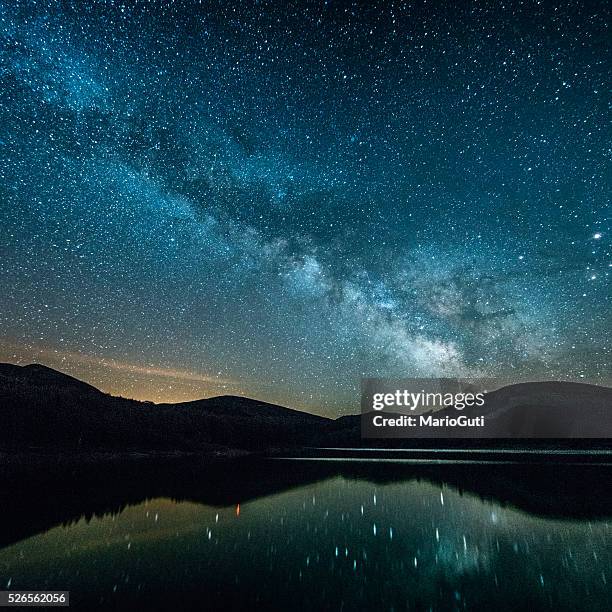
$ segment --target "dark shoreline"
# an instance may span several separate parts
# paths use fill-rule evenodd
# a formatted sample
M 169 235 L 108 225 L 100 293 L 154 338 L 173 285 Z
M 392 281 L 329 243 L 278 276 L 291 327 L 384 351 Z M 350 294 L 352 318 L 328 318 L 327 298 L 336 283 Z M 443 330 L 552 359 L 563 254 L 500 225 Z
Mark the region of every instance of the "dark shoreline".
M 55 448 L 33 448 L 29 450 L 0 448 L 0 477 L 5 470 L 20 466 L 40 467 L 61 466 L 68 467 L 80 465 L 102 466 L 127 464 L 187 461 L 198 463 L 230 462 L 247 458 L 257 459 L 276 458 L 315 460 L 350 460 L 425 461 L 438 462 L 445 461 L 482 463 L 486 462 L 559 463 L 612 463 L 612 447 L 608 440 L 602 440 L 600 445 L 586 444 L 580 444 L 580 440 L 573 440 L 570 446 L 565 440 L 563 444 L 517 444 L 515 440 L 510 443 L 495 445 L 486 440 L 478 441 L 442 441 L 439 446 L 424 445 L 422 441 L 403 440 L 405 447 L 393 447 L 389 444 L 365 447 L 289 447 L 254 450 L 217 447 L 197 451 L 187 450 L 132 449 L 122 450 L 104 448 L 78 451 Z

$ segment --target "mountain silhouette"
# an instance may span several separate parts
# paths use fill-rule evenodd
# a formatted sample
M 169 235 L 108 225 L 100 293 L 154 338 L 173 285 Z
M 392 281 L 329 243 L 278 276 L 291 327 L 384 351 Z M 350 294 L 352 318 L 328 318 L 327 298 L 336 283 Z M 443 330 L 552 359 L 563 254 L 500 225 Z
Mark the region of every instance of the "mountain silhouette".
M 38 363 L 22 366 L 5 363 L 0 363 L 0 379 L 4 378 L 22 381 L 33 386 L 55 386 L 65 388 L 73 388 L 85 393 L 103 393 L 95 387 L 78 379 Z
M 219 453 L 231 449 L 256 451 L 308 444 L 330 419 L 243 397 L 225 396 L 174 404 L 156 404 L 112 396 L 65 374 L 37 364 L 22 366 L 0 363 L 0 446 L 21 451 L 34 448 L 54 448 L 66 451 L 86 451 L 100 449 L 123 451 L 174 451 Z
M 447 416 L 452 418 L 462 414 L 469 418 L 481 415 L 485 416 L 485 426 L 484 430 L 470 429 L 460 433 L 462 437 L 482 437 L 485 433 L 487 437 L 598 438 L 612 438 L 612 389 L 588 384 L 562 381 L 548 381 L 512 384 L 486 394 L 484 407 L 467 407 L 460 411 L 452 407 L 446 408 L 433 414 L 438 418 Z M 438 436 L 440 430 L 432 432 Z
M 460 440 L 450 440 L 440 437 L 445 428 L 435 428 L 421 436 L 422 440 L 411 438 L 396 438 L 391 440 L 361 439 L 361 424 L 366 415 L 345 416 L 335 420 L 240 396 L 223 396 L 174 404 L 153 404 L 109 395 L 82 381 L 40 364 L 22 366 L 0 363 L 0 448 L 21 454 L 38 450 L 71 453 L 94 453 L 98 451 L 121 453 L 194 453 L 225 456 L 251 452 L 271 453 L 291 450 L 295 453 L 306 447 L 324 448 L 434 448 L 454 442 L 457 447 L 491 446 L 492 442 L 479 432 L 465 429 L 449 432 Z M 451 407 L 434 413 L 436 417 L 485 414 L 497 446 L 504 446 L 504 438 L 525 436 L 554 438 L 576 437 L 562 441 L 563 447 L 580 445 L 580 438 L 600 438 L 601 446 L 610 447 L 606 438 L 612 439 L 612 389 L 585 384 L 564 382 L 535 382 L 511 385 L 487 394 L 484 408 L 469 408 L 459 411 Z M 522 446 L 529 445 L 529 440 L 521 440 Z
M 255 419 L 272 423 L 286 423 L 290 422 L 298 424 L 327 423 L 330 419 L 323 417 L 273 404 L 240 396 L 225 395 L 210 398 L 175 404 L 156 404 L 156 407 L 169 408 L 177 408 L 191 410 L 195 409 L 202 413 L 218 416 L 237 418 Z

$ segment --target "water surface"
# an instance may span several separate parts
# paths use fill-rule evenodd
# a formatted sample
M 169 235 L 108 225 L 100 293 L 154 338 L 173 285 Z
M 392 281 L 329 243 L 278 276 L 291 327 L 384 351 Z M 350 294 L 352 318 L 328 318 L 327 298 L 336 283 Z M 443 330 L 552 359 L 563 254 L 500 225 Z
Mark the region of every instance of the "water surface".
M 511 501 L 490 495 L 491 483 L 482 482 L 484 493 L 464 483 L 528 472 L 507 472 L 508 468 L 476 468 L 468 466 L 449 466 L 405 467 L 383 463 L 361 469 L 339 465 L 313 467 L 297 462 L 267 462 L 263 471 L 247 472 L 223 468 L 202 476 L 206 488 L 215 486 L 222 491 L 203 491 L 203 501 L 162 495 L 132 500 L 111 510 L 85 510 L 83 516 L 74 516 L 74 499 L 63 523 L 9 543 L 0 550 L 0 584 L 1 588 L 70 590 L 74 609 L 129 609 L 144 608 L 261 609 L 408 610 L 498 609 L 611 610 L 612 549 L 607 505 L 585 517 L 569 510 L 567 499 L 548 499 L 538 507 L 537 487 L 527 475 L 508 495 Z M 608 468 L 580 468 L 555 470 L 562 486 L 565 472 L 570 499 L 583 469 L 600 470 L 600 477 L 609 477 Z M 264 478 L 261 491 L 251 480 Z

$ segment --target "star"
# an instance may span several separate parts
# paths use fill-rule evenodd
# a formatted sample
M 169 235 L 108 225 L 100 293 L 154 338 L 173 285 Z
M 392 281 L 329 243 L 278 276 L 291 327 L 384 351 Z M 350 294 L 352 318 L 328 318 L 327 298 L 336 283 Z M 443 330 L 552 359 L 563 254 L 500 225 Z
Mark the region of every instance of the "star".
M 604 163 L 610 147 L 604 104 L 610 46 L 601 43 L 601 28 L 608 18 L 603 2 L 572 9 L 571 29 L 553 4 L 544 0 L 532 15 L 516 9 L 467 11 L 430 2 L 425 8 L 305 3 L 173 3 L 171 11 L 154 3 L 104 5 L 104 19 L 86 3 L 64 4 L 43 0 L 0 14 L 2 57 L 0 196 L 0 360 L 43 361 L 119 395 L 159 401 L 178 401 L 226 393 L 242 394 L 332 416 L 358 410 L 361 376 L 493 376 L 513 381 L 567 378 L 579 370 L 590 383 L 609 384 L 609 261 Z M 567 348 L 583 338 L 579 351 Z

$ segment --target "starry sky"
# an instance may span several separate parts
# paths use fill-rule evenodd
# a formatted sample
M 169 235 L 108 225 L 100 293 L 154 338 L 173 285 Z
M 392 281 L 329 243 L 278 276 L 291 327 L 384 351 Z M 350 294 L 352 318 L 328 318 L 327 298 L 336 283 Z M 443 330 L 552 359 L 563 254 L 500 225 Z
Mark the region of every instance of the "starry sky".
M 357 411 L 361 376 L 491 376 L 511 381 L 557 379 L 612 384 L 612 257 L 609 74 L 611 65 L 610 14 L 605 2 L 230 2 L 1 1 L 0 5 L 0 359 L 17 363 L 42 362 L 83 378 L 109 392 L 153 401 L 176 401 L 235 392 L 331 416 Z

